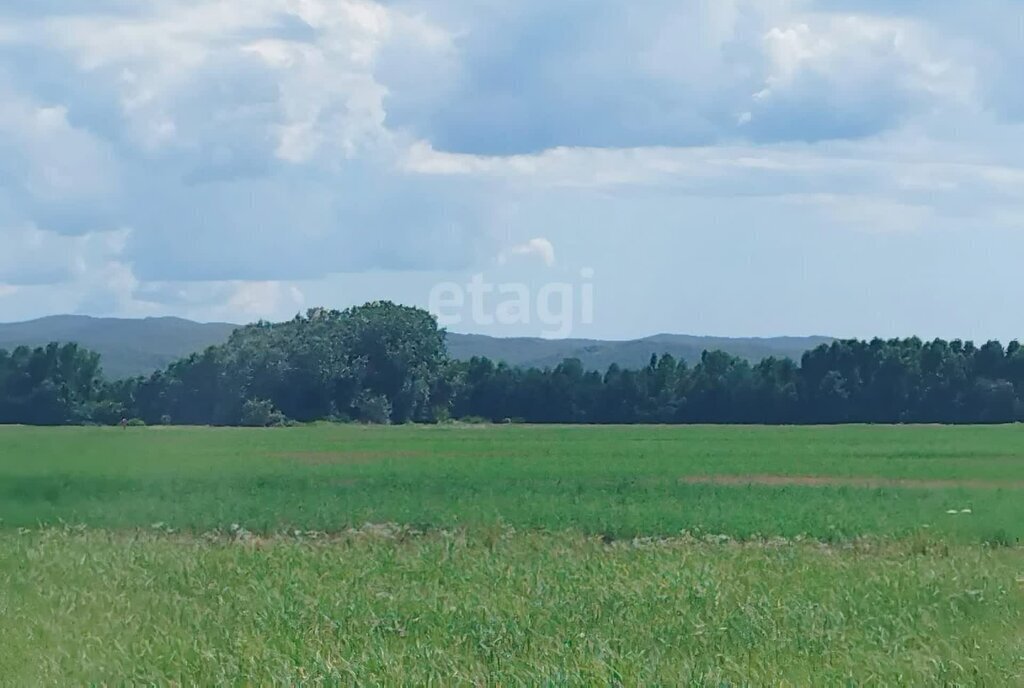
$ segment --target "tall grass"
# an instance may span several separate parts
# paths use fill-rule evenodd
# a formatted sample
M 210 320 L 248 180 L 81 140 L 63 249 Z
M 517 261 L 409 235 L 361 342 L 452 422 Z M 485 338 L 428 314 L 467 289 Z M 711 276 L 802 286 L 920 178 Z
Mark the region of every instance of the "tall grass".
M 504 427 L 373 428 L 325 425 L 281 430 L 0 428 L 0 683 L 14 685 L 148 684 L 581 685 L 1024 685 L 1024 429 L 1017 427 L 662 428 Z
M 355 683 L 370 685 L 1020 685 L 1024 679 L 1024 556 L 1021 549 L 946 546 L 937 541 L 821 544 L 708 544 L 690 541 L 609 543 L 575 534 L 516 533 L 496 528 L 484 533 L 438 532 L 422 535 L 377 530 L 320 540 L 290 537 L 229 539 L 143 533 L 110 533 L 57 529 L 0 535 L 0 675 L 9 685 L 158 684 L 197 685 Z

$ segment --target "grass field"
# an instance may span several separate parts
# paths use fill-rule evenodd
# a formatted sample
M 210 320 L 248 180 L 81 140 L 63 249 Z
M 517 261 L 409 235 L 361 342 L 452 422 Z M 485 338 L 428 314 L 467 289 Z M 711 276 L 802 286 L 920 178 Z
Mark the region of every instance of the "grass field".
M 214 429 L 54 429 L 0 428 L 0 524 L 11 528 L 65 523 L 124 529 L 162 522 L 174 528 L 203 532 L 236 524 L 260 533 L 307 529 L 333 531 L 366 523 L 394 522 L 424 529 L 505 525 L 526 529 L 575 530 L 612 536 L 676 535 L 685 530 L 739 537 L 804 535 L 833 542 L 864 534 L 906 536 L 926 529 L 954 541 L 1011 544 L 1024 534 L 1024 427 L 851 427 L 829 428 L 696 427 L 371 427 L 323 426 L 276 430 Z
M 1024 427 L 408 427 L 382 428 L 327 425 L 279 430 L 0 428 L 0 683 L 338 683 L 411 684 L 972 685 L 1024 685 Z

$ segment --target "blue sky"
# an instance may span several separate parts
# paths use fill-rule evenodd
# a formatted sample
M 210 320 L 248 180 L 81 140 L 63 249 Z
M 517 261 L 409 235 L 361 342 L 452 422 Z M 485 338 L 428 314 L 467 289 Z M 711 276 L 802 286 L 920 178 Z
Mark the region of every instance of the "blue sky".
M 341 307 L 380 297 L 425 306 L 438 283 L 466 284 L 475 274 L 494 284 L 523 283 L 532 296 L 552 282 L 594 288 L 594 322 L 574 324 L 573 336 L 624 338 L 662 332 L 748 336 L 812 334 L 992 338 L 1024 338 L 1020 269 L 1024 241 L 1024 4 L 1016 0 L 949 1 L 814 0 L 559 0 L 93 0 L 32 0 L 0 8 L 0 321 L 63 313 L 125 316 L 176 315 L 203 320 L 283 319 L 314 305 Z M 542 324 L 488 325 L 467 320 L 454 329 L 504 335 L 538 334 Z

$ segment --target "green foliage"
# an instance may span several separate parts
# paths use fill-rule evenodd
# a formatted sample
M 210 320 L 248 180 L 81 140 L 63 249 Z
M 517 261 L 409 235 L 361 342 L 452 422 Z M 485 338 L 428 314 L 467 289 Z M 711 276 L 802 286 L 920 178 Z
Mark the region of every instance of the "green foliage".
M 276 410 L 270 400 L 262 399 L 253 399 L 245 402 L 242 409 L 240 424 L 245 427 L 272 427 L 284 425 L 287 420 L 283 414 Z
M 224 343 L 238 326 L 224 323 L 198 323 L 178 318 L 154 318 L 132 319 L 96 318 L 75 315 L 49 317 L 22 323 L 0 324 L 0 348 L 11 350 L 20 346 L 40 346 L 52 341 L 77 342 L 80 346 L 101 354 L 106 374 L 113 380 L 149 375 L 190 354 Z M 567 358 L 579 358 L 587 369 L 606 370 L 612 362 L 630 369 L 644 366 L 652 351 L 668 352 L 693 364 L 699 361 L 702 351 L 720 349 L 754 362 L 769 356 L 798 358 L 806 351 L 832 339 L 824 337 L 724 338 L 681 335 L 660 335 L 632 341 L 611 341 L 567 339 L 510 338 L 451 333 L 447 336 L 448 354 L 459 361 L 478 356 L 520 367 L 554 367 Z
M 646 367 L 626 371 L 613 364 L 604 375 L 585 370 L 578 360 L 570 359 L 553 368 L 522 370 L 479 358 L 452 364 L 449 376 L 454 382 L 453 417 L 482 416 L 497 422 L 504 418 L 521 417 L 532 423 L 725 423 L 768 424 L 900 423 L 1006 423 L 1024 420 L 1024 351 L 1016 341 L 1005 350 L 998 342 L 990 342 L 979 349 L 969 342 L 935 340 L 928 343 L 912 338 L 903 340 L 837 341 L 805 353 L 799 365 L 788 359 L 767 358 L 756 365 L 721 351 L 706 351 L 693 368 L 669 355 L 653 356 Z
M 491 423 L 491 421 L 482 417 L 478 416 L 466 416 L 459 419 L 458 422 L 460 423 L 472 425 L 486 425 Z
M 355 412 L 359 421 L 366 423 L 381 424 L 385 425 L 390 423 L 393 416 L 393 411 L 392 406 L 388 398 L 383 395 L 364 395 L 357 403 Z
M 41 425 L 56 425 L 94 421 L 101 422 L 109 407 L 96 405 L 101 396 L 101 377 L 99 355 L 81 349 L 75 344 L 54 344 L 34 349 L 20 347 L 11 352 L 0 350 L 0 423 L 15 423 Z
M 910 339 L 833 341 L 804 354 L 800 362 L 769 357 L 756 364 L 721 351 L 705 351 L 694 366 L 669 354 L 650 355 L 647 365 L 631 370 L 613 364 L 603 373 L 587 369 L 579 359 L 569 358 L 553 367 L 520 369 L 479 357 L 463 362 L 448 360 L 445 335 L 427 311 L 378 301 L 343 311 L 315 309 L 284 324 L 258 323 L 236 330 L 227 342 L 177 362 L 148 378 L 100 384 L 98 356 L 71 345 L 0 352 L 0 423 L 52 424 L 110 422 L 120 412 L 156 424 L 170 419 L 180 425 L 272 425 L 287 418 L 302 422 L 346 418 L 371 423 L 436 422 L 480 417 L 497 423 L 512 417 L 534 423 L 630 424 L 639 423 L 820 424 L 852 423 L 1006 423 L 1024 420 L 1024 349 L 1015 341 L 1006 348 L 994 341 L 977 348 L 972 342 Z M 250 408 L 258 400 L 269 408 Z
M 152 422 L 168 414 L 176 424 L 231 425 L 261 423 L 267 418 L 245 414 L 248 400 L 263 400 L 285 417 L 304 422 L 345 416 L 371 422 L 429 421 L 448 407 L 443 380 L 446 359 L 443 331 L 438 329 L 435 319 L 423 310 L 379 302 L 341 312 L 315 308 L 287 323 L 274 324 L 262 322 L 237 330 L 226 343 L 173 364 L 168 370 L 116 389 L 116 396 Z
M 116 425 L 126 416 L 127 410 L 123 404 L 114 400 L 106 399 L 99 401 L 89 401 L 80 403 L 73 409 L 73 416 L 74 420 L 83 424 L 110 425 Z

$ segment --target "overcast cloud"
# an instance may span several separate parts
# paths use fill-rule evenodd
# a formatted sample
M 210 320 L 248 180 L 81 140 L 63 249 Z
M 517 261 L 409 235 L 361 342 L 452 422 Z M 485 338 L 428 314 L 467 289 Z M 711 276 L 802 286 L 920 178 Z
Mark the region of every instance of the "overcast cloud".
M 425 306 L 432 284 L 484 273 L 499 281 L 573 280 L 583 268 L 594 268 L 596 320 L 581 336 L 629 337 L 661 331 L 743 335 L 798 334 L 1018 337 L 1024 335 L 1024 311 L 1016 304 L 1024 238 L 1024 7 L 1015 0 L 970 3 L 866 0 L 560 0 L 189 0 L 33 0 L 0 9 L 0 321 L 64 312 L 132 316 L 173 314 L 202 319 L 284 318 L 312 305 L 343 306 L 379 296 Z

